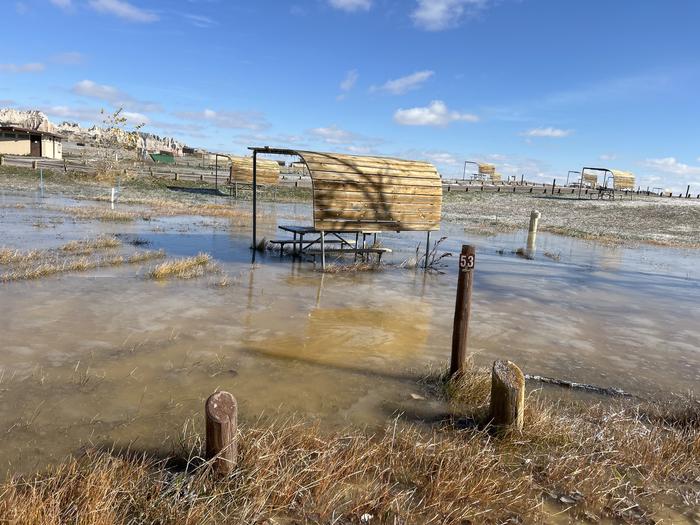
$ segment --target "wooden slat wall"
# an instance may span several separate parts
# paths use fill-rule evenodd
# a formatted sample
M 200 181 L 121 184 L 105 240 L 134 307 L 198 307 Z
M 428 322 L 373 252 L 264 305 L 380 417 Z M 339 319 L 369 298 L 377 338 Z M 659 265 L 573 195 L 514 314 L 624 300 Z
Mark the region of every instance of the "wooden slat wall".
M 309 169 L 313 185 L 314 225 L 316 229 L 326 231 L 369 230 L 386 231 L 426 231 L 439 229 L 442 199 L 442 186 L 440 177 L 435 167 L 428 163 L 387 158 L 345 155 L 341 154 L 297 151 Z
M 594 188 L 598 187 L 597 186 L 598 176 L 599 175 L 595 174 L 584 173 L 583 176 L 583 180 L 584 184 L 587 184 Z
M 635 177 L 632 173 L 618 170 L 611 170 L 613 177 L 613 186 L 615 190 L 630 190 L 635 188 Z
M 232 182 L 247 183 L 252 183 L 253 173 L 253 161 L 252 157 L 231 157 L 231 168 L 230 170 Z M 258 185 L 273 185 L 278 183 L 280 172 L 279 164 L 275 161 L 272 161 L 258 158 L 257 163 L 256 177 Z

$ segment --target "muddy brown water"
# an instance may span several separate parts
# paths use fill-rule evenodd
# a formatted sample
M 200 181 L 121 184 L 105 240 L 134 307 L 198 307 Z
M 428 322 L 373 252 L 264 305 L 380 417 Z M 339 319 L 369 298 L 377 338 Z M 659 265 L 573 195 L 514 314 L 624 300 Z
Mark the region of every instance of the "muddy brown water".
M 427 395 L 417 381 L 429 368 L 442 369 L 449 361 L 456 281 L 456 257 L 448 258 L 441 274 L 401 268 L 397 264 L 412 257 L 424 234 L 384 234 L 380 240 L 394 250 L 383 272 L 322 274 L 311 264 L 263 253 L 251 264 L 250 219 L 182 216 L 114 223 L 75 219 L 60 208 L 97 204 L 23 194 L 4 194 L 0 196 L 0 245 L 22 249 L 51 247 L 100 234 L 121 234 L 127 251 L 131 239 L 148 241 L 147 249 L 164 249 L 170 258 L 209 252 L 232 281 L 229 287 L 218 287 L 219 274 L 188 281 L 151 281 L 145 275 L 154 263 L 105 269 L 0 285 L 0 401 L 0 463 L 7 471 L 26 472 L 79 451 L 83 445 L 124 446 L 166 452 L 191 418 L 200 425 L 204 398 L 217 389 L 227 389 L 238 397 L 243 421 L 297 414 L 316 418 L 330 428 L 355 425 L 378 428 L 400 412 L 409 420 L 427 421 L 444 413 L 440 402 L 414 398 Z M 470 346 L 480 365 L 501 357 L 516 361 L 526 372 L 623 389 L 649 398 L 695 390 L 700 382 L 700 274 L 696 251 L 653 247 L 617 248 L 541 233 L 536 258 L 527 261 L 512 252 L 525 243 L 525 232 L 488 237 L 467 235 L 460 224 L 444 223 L 440 251 L 458 252 L 462 243 L 474 243 L 478 249 Z M 277 237 L 276 224 L 308 223 L 309 205 L 265 204 L 262 208 L 259 237 Z M 235 203 L 245 212 L 249 204 Z

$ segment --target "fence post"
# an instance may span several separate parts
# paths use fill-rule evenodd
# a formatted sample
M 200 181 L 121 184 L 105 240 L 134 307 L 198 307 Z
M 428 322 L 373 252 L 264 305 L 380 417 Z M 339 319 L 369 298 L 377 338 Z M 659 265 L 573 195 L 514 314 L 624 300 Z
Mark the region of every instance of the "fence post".
M 511 427 L 520 431 L 523 427 L 524 419 L 525 379 L 519 367 L 510 361 L 499 361 L 493 362 L 490 407 L 490 414 L 492 422 L 496 427 L 503 428 Z
M 552 195 L 554 195 L 554 192 L 556 184 L 556 177 L 553 181 L 552 186 Z
M 212 466 L 216 475 L 225 476 L 231 472 L 236 464 L 237 458 L 237 415 L 238 411 L 237 402 L 233 395 L 224 391 L 213 393 L 208 399 L 205 404 L 206 432 L 206 443 L 205 447 L 207 460 L 213 460 Z
M 456 300 L 453 329 L 451 362 L 450 367 L 450 375 L 454 376 L 464 371 L 467 355 L 469 322 L 471 314 L 471 299 L 473 283 L 473 276 L 475 265 L 475 247 L 471 245 L 463 245 L 459 260 L 458 282 Z

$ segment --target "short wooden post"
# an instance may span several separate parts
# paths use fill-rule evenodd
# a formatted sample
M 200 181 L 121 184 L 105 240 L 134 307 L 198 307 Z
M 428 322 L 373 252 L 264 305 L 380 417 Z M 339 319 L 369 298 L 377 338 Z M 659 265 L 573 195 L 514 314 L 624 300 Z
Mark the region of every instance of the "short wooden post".
M 2 155 L 0 155 L 0 166 L 3 166 L 5 162 L 4 160 L 4 156 Z
M 213 393 L 208 399 L 205 404 L 206 432 L 206 443 L 205 447 L 207 460 L 213 460 L 212 466 L 213 470 L 217 475 L 226 476 L 233 470 L 237 460 L 237 402 L 233 395 L 224 391 Z
M 177 172 L 175 172 L 174 175 L 174 179 L 175 181 L 179 180 L 179 176 Z
M 475 247 L 471 245 L 463 245 L 459 260 L 458 286 L 457 290 L 453 329 L 451 362 L 450 367 L 450 375 L 454 376 L 464 372 L 466 364 L 468 341 L 468 331 L 471 312 L 471 300 L 473 281 L 473 274 L 475 266 Z
M 36 161 L 32 161 L 32 169 L 35 170 L 38 168 L 38 162 Z
M 525 378 L 519 367 L 510 361 L 499 360 L 493 363 L 490 408 L 490 414 L 493 425 L 500 428 L 513 428 L 522 431 L 524 420 Z
M 554 195 L 555 188 L 556 184 L 556 177 L 553 181 L 552 186 L 552 195 Z

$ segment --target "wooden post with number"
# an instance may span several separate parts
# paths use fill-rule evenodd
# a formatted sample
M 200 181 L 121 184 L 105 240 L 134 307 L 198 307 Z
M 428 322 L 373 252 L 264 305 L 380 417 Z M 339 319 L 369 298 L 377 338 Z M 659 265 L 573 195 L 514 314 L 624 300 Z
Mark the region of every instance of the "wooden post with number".
M 468 329 L 471 312 L 471 298 L 473 282 L 473 276 L 475 265 L 475 247 L 471 245 L 463 245 L 459 260 L 459 269 L 455 311 L 454 319 L 450 371 L 450 376 L 454 376 L 464 371 L 467 355 Z

